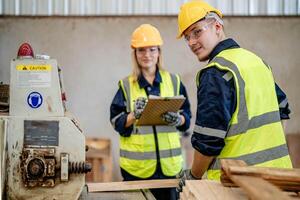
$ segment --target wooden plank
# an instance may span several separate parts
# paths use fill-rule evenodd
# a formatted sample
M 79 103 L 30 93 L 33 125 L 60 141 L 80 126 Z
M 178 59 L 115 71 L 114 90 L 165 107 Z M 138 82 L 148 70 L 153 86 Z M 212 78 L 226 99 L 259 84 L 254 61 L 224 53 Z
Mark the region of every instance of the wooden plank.
M 300 169 L 286 169 L 278 168 L 258 167 L 250 166 L 246 167 L 234 166 L 230 166 L 229 168 L 230 174 L 243 175 L 256 176 L 261 177 L 265 179 L 275 180 L 286 181 L 296 182 L 300 182 Z
M 153 194 L 152 194 L 150 190 L 146 189 L 145 189 L 141 190 L 141 191 L 147 200 L 156 200 L 156 199 Z
M 152 180 L 132 181 L 115 182 L 97 183 L 87 183 L 89 192 L 95 192 L 114 191 L 135 190 L 139 189 L 143 189 L 162 188 L 170 188 L 177 187 L 178 185 L 179 180 L 177 179 L 164 179 L 160 180 Z
M 130 191 L 116 192 L 118 191 L 110 192 L 90 193 L 88 193 L 88 195 L 87 200 L 115 200 L 119 199 L 126 200 L 133 200 L 131 199 L 138 200 L 148 200 L 143 194 L 142 192 L 138 190 L 139 191 Z
M 250 199 L 263 200 L 280 200 L 291 199 L 288 195 L 284 193 L 279 189 L 275 186 L 261 178 L 248 176 L 238 175 L 231 175 L 230 177 L 233 182 L 239 186 L 247 193 L 250 198 Z
M 258 177 L 262 178 L 276 185 L 284 190 L 300 191 L 300 169 L 283 169 L 266 167 L 262 167 L 246 166 L 246 164 L 240 161 L 234 160 L 221 160 L 221 167 L 222 171 L 221 176 L 221 181 L 224 186 L 234 186 L 234 183 L 228 178 L 232 175 L 244 175 Z
M 233 191 L 232 189 L 227 187 L 223 187 L 221 183 L 216 181 L 204 180 L 187 180 L 186 182 L 186 186 L 190 191 L 189 197 L 193 197 L 195 199 L 199 199 L 208 200 L 212 199 L 221 200 L 241 200 L 248 199 L 247 195 L 239 188 L 235 188 Z

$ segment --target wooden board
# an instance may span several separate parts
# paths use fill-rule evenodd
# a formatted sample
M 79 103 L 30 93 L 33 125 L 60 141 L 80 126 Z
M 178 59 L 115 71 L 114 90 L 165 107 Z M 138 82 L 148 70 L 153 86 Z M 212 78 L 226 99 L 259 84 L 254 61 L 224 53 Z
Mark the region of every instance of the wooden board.
M 112 192 L 108 192 L 92 193 L 88 193 L 88 195 L 87 200 L 115 200 L 119 199 L 126 200 L 148 200 L 141 191 L 137 190 L 138 191 L 126 191 L 120 192 L 116 191 Z
M 115 191 L 122 191 L 131 190 L 144 189 L 163 188 L 173 188 L 178 186 L 179 179 L 161 179 L 159 180 L 153 180 L 133 181 L 114 182 L 100 183 L 87 183 L 89 192 L 96 192 Z
M 233 182 L 239 186 L 247 193 L 250 198 L 250 199 L 263 200 L 280 200 L 291 199 L 287 194 L 283 193 L 280 189 L 268 182 L 261 178 L 257 177 L 246 176 L 240 175 L 233 175 L 229 177 Z
M 216 181 L 204 180 L 188 180 L 187 179 L 186 184 L 183 188 L 183 192 L 180 193 L 180 199 L 183 200 L 192 200 L 196 199 L 211 200 L 211 199 L 218 200 L 244 200 L 248 199 L 247 195 L 239 188 L 235 188 L 223 187 L 221 183 Z
M 162 114 L 169 111 L 173 112 L 177 112 L 181 107 L 185 101 L 185 97 L 181 96 L 177 96 L 179 97 L 161 98 L 163 97 L 155 98 L 149 98 L 145 108 L 140 118 L 137 122 L 136 124 L 139 125 L 166 125 L 166 124 L 161 118 Z
M 235 185 L 230 178 L 231 175 L 241 175 L 255 177 L 259 177 L 279 187 L 284 190 L 296 191 L 300 191 L 300 169 L 285 169 L 279 168 L 261 167 L 247 166 L 245 162 L 243 161 L 231 160 L 227 159 L 225 160 L 221 160 L 221 171 L 222 169 L 221 177 L 221 181 L 224 186 L 235 186 Z

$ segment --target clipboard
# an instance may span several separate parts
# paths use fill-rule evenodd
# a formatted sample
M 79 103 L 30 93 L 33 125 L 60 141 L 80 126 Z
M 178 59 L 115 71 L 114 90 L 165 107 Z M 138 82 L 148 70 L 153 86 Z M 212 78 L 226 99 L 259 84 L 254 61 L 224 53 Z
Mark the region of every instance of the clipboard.
M 184 102 L 186 98 L 182 95 L 180 96 L 168 97 L 164 97 L 154 96 L 150 95 L 147 103 L 142 113 L 140 118 L 136 123 L 136 125 L 141 126 L 162 125 L 167 125 L 167 123 L 162 120 L 161 115 L 168 111 L 172 112 L 176 112 L 180 109 Z

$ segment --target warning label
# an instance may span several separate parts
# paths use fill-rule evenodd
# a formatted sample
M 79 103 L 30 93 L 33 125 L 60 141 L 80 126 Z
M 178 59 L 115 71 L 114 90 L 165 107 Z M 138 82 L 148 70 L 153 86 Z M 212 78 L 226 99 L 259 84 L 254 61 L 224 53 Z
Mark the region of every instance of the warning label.
M 18 71 L 51 71 L 51 67 L 52 69 L 51 65 L 17 65 L 16 67 Z
M 40 87 L 38 88 L 45 87 L 51 87 L 51 74 L 52 66 L 50 65 L 18 65 L 16 66 L 17 72 L 17 83 L 18 87 Z

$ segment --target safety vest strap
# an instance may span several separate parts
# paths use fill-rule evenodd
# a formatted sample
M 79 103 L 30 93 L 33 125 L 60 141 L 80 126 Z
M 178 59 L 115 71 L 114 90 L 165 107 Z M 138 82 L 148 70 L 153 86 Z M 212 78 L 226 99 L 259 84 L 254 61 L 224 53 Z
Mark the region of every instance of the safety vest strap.
M 156 158 L 156 153 L 155 151 L 151 152 L 134 152 L 126 150 L 121 149 L 120 152 L 120 157 L 123 157 L 134 160 L 155 160 Z M 160 158 L 167 158 L 176 156 L 180 156 L 181 154 L 181 148 L 176 148 L 174 149 L 160 150 L 159 152 Z
M 280 116 L 278 111 L 274 111 L 253 117 L 250 120 L 249 117 L 246 103 L 245 92 L 245 83 L 239 71 L 237 66 L 232 62 L 222 57 L 216 57 L 209 63 L 215 63 L 221 66 L 226 67 L 233 71 L 236 75 L 239 87 L 239 98 L 238 111 L 237 115 L 238 123 L 236 124 L 232 124 L 229 128 L 227 135 L 228 136 L 234 136 L 240 134 L 246 133 L 247 130 L 256 128 L 272 123 L 279 122 L 280 120 Z
M 283 144 L 278 146 L 264 150 L 253 153 L 248 154 L 237 157 L 229 158 L 225 158 L 228 159 L 242 160 L 244 161 L 249 165 L 255 165 L 269 161 L 275 160 L 289 155 L 288 148 L 286 144 Z M 221 166 L 220 163 L 220 159 L 223 159 L 221 158 L 216 158 L 209 168 L 212 170 L 220 170 Z
M 127 112 L 130 112 L 131 96 L 130 92 L 129 77 L 128 77 L 124 78 L 124 79 L 120 81 L 120 85 L 123 91 L 124 97 L 125 95 L 126 102 L 126 106 Z
M 177 95 L 179 95 L 180 83 L 180 79 L 178 75 L 170 73 L 171 79 L 173 85 L 174 93 L 175 97 Z

